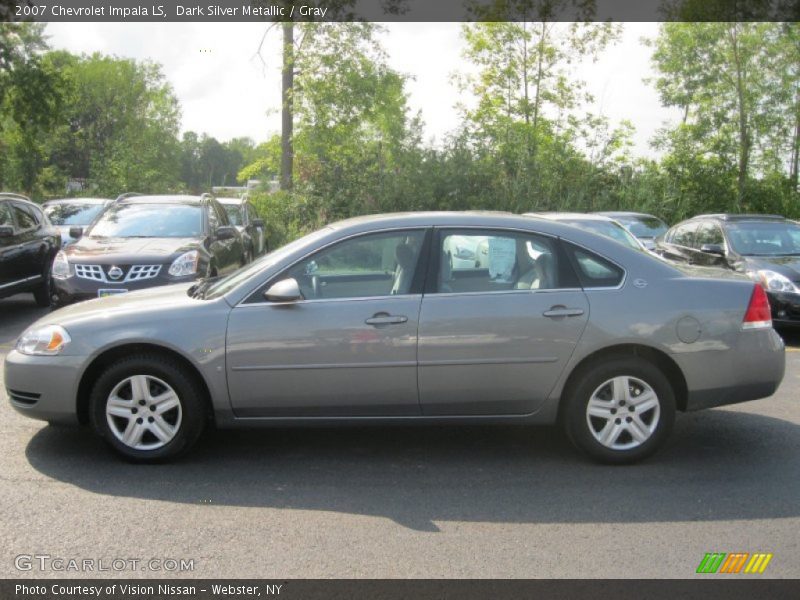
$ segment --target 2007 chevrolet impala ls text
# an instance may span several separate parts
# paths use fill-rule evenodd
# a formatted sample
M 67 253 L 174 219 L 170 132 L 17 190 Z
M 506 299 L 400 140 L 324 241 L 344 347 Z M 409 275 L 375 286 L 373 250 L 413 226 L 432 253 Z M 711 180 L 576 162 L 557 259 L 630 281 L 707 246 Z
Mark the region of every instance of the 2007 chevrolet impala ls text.
M 416 213 L 364 217 L 333 224 L 273 252 L 226 277 L 162 287 L 91 300 L 50 313 L 26 330 L 5 360 L 5 383 L 12 406 L 24 415 L 53 422 L 89 423 L 119 454 L 136 461 L 164 460 L 191 448 L 208 424 L 229 427 L 324 423 L 560 423 L 574 444 L 599 462 L 628 463 L 650 455 L 666 440 L 677 411 L 689 411 L 766 397 L 775 392 L 784 374 L 784 344 L 772 328 L 768 299 L 759 284 L 690 267 L 676 267 L 653 256 L 583 230 L 549 220 L 498 213 Z

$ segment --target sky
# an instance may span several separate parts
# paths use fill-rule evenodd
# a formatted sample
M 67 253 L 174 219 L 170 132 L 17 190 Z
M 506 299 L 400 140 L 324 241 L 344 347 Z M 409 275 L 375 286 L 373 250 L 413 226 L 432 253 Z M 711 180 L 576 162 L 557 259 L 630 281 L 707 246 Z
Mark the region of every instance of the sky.
M 260 57 L 257 51 L 268 26 L 262 23 L 50 23 L 46 30 L 51 47 L 77 53 L 101 53 L 160 63 L 181 104 L 183 129 L 209 134 L 221 141 L 247 136 L 260 143 L 280 131 L 280 31 L 276 27 L 267 33 Z M 439 144 L 448 133 L 458 128 L 461 119 L 456 104 L 471 101 L 461 95 L 452 79 L 457 72 L 469 72 L 470 66 L 462 57 L 461 23 L 389 23 L 380 38 L 387 52 L 390 66 L 410 77 L 407 87 L 411 111 L 421 111 L 426 141 Z M 629 119 L 635 127 L 632 152 L 635 156 L 656 157 L 650 141 L 657 130 L 676 119 L 674 111 L 661 107 L 656 91 L 645 79 L 652 77 L 649 48 L 642 44 L 642 38 L 656 36 L 658 23 L 625 23 L 621 41 L 602 52 L 595 63 L 588 60 L 574 67 L 574 75 L 585 81 L 596 102 L 587 108 L 617 123 L 622 119 Z

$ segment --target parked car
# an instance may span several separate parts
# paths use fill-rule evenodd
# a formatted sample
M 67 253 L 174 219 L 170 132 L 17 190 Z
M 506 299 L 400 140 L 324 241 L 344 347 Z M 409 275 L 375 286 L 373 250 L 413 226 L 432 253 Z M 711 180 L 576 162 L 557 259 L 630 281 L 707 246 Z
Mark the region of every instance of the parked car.
M 265 222 L 259 217 L 255 208 L 246 196 L 239 198 L 217 198 L 227 213 L 230 223 L 236 227 L 242 236 L 245 249 L 245 262 L 250 262 L 255 258 L 264 254 L 268 249 Z
M 51 297 L 51 288 L 50 267 L 61 244 L 59 232 L 49 221 L 39 205 L 32 202 L 25 196 L 10 193 L 0 192 L 0 298 L 31 291 L 38 305 L 45 307 L 50 305 Z
M 113 200 L 105 198 L 66 198 L 51 200 L 43 203 L 42 207 L 50 222 L 58 228 L 64 246 L 74 242 L 75 238 L 70 236 L 70 229 L 74 227 L 87 227 L 102 211 Z
M 622 225 L 642 243 L 647 249 L 652 251 L 655 247 L 655 239 L 666 231 L 669 227 L 664 221 L 653 215 L 643 213 L 622 211 L 606 211 L 594 213 L 614 219 Z
M 698 215 L 675 225 L 657 240 L 656 251 L 667 259 L 690 264 L 721 267 L 746 275 L 761 284 L 767 292 L 776 326 L 800 324 L 800 225 L 777 215 L 719 214 Z
M 52 271 L 55 291 L 61 303 L 123 293 L 144 288 L 187 281 L 230 273 L 245 263 L 242 239 L 237 229 L 229 223 L 227 215 L 219 203 L 209 195 L 197 196 L 168 196 L 133 196 L 120 199 L 111 204 L 85 232 L 79 227 L 73 227 L 70 233 L 77 241 L 61 250 L 54 259 Z
M 613 240 L 550 220 L 495 213 L 418 213 L 364 217 L 336 223 L 280 248 L 228 276 L 99 299 L 52 312 L 25 331 L 5 361 L 5 383 L 12 406 L 22 414 L 52 422 L 91 423 L 115 450 L 131 460 L 147 462 L 172 457 L 190 448 L 211 421 L 221 428 L 294 424 L 501 423 L 562 423 L 573 443 L 597 460 L 613 463 L 633 462 L 654 452 L 667 438 L 677 411 L 691 411 L 766 397 L 775 391 L 784 374 L 784 345 L 772 327 L 764 289 L 750 281 L 702 278 Z M 453 270 L 444 251 L 451 236 L 485 238 L 489 248 L 489 265 Z
M 635 249 L 645 249 L 642 243 L 637 240 L 627 229 L 613 219 L 595 214 L 560 212 L 545 212 L 539 213 L 531 212 L 524 215 L 552 220 L 578 227 L 604 236 Z

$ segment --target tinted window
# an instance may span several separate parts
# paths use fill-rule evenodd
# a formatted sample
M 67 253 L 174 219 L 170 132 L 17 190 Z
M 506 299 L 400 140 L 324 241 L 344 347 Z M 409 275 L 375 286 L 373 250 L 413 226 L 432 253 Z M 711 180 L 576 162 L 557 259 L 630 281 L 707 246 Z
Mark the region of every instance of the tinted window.
M 26 230 L 35 228 L 38 224 L 38 220 L 34 210 L 32 208 L 14 203 L 13 208 L 17 225 L 20 230 Z
M 555 289 L 564 286 L 564 278 L 561 273 L 562 266 L 554 239 L 533 234 L 499 231 L 442 231 L 438 250 L 440 261 L 435 293 L 496 292 L 518 290 Z
M 743 255 L 793 255 L 800 254 L 800 226 L 791 222 L 741 222 L 737 223 L 728 223 L 726 227 L 731 245 L 736 252 Z
M 14 223 L 12 219 L 10 207 L 8 203 L 4 202 L 0 202 L 0 226 L 9 226 L 13 227 Z
M 178 204 L 132 204 L 120 203 L 111 206 L 100 218 L 98 222 L 89 230 L 88 234 L 95 237 L 199 237 L 202 232 L 202 214 L 200 205 Z
M 240 226 L 242 225 L 241 210 L 238 205 L 234 205 L 224 204 L 223 207 L 228 217 L 228 219 L 231 225 Z
M 637 237 L 656 237 L 660 235 L 668 229 L 666 223 L 655 217 L 615 217 L 617 221 L 625 225 L 632 234 Z
M 209 204 L 214 212 L 216 213 L 217 219 L 220 226 L 230 225 L 231 222 L 224 208 L 217 202 L 212 201 Z
M 703 222 L 698 228 L 695 237 L 695 246 L 698 248 L 705 244 L 711 244 L 724 246 L 724 238 L 721 230 L 714 222 Z
M 570 244 L 566 245 L 576 268 L 582 287 L 587 288 L 616 287 L 620 285 L 624 276 L 624 272 L 621 268 L 607 260 L 589 251 Z
M 247 205 L 247 209 L 249 218 L 251 222 L 255 219 L 259 218 L 257 213 L 255 209 L 252 205 L 248 204 Z
M 84 226 L 90 224 L 103 208 L 103 204 L 87 203 L 60 203 L 47 206 L 44 209 L 47 216 L 54 225 L 65 226 Z
M 344 241 L 318 252 L 290 268 L 284 276 L 296 278 L 305 299 L 370 297 L 410 293 L 424 237 L 423 230 L 366 235 Z
M 676 245 L 688 247 L 692 247 L 694 236 L 693 237 L 694 232 L 697 227 L 697 223 L 689 223 L 675 227 L 670 235 L 669 242 Z

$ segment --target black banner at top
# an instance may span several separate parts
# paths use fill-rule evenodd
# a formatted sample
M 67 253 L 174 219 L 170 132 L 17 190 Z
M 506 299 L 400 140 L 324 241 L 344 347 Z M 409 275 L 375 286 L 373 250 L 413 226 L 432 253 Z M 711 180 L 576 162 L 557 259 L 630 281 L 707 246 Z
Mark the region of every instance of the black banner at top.
M 480 21 L 613 21 L 622 22 L 673 21 L 800 21 L 800 0 L 0 0 L 0 21 L 76 22 L 188 22 L 337 21 L 436 22 Z

